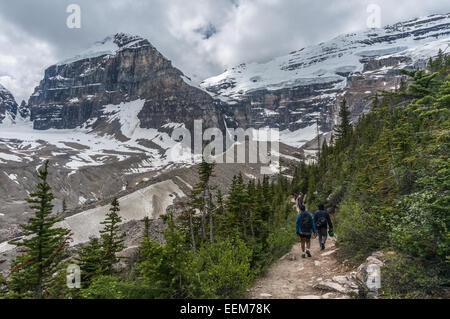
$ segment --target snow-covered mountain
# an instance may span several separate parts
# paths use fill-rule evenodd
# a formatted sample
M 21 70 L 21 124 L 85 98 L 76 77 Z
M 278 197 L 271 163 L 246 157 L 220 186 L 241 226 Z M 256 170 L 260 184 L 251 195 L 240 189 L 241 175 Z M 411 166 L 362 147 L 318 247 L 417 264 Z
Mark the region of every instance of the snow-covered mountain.
M 5 87 L 0 84 L 0 125 L 6 125 L 11 123 L 15 120 L 17 113 L 18 110 L 18 106 L 13 96 L 10 91 L 8 91 Z
M 33 188 L 36 170 L 45 159 L 49 159 L 52 167 L 51 183 L 57 198 L 56 207 L 60 209 L 63 198 L 71 208 L 95 203 L 111 196 L 134 189 L 139 183 L 152 178 L 164 171 L 191 165 L 190 158 L 180 157 L 179 146 L 169 135 L 175 128 L 184 127 L 191 130 L 195 119 L 203 119 L 203 128 L 224 126 L 219 103 L 204 91 L 188 84 L 189 80 L 146 40 L 140 37 L 123 34 L 116 34 L 96 43 L 92 48 L 47 68 L 43 79 L 21 112 L 10 93 L 2 88 L 0 92 L 0 163 L 0 229 L 6 229 L 3 224 L 17 224 L 26 220 L 28 215 L 15 212 L 26 211 L 28 204 L 23 200 Z
M 29 111 L 29 119 L 17 118 L 18 107 L 10 93 L 3 88 L 0 92 L 0 119 L 4 119 L 0 136 L 0 160 L 26 164 L 39 163 L 44 155 L 56 160 L 62 168 L 69 170 L 69 174 L 75 173 L 80 167 L 101 166 L 133 159 L 128 165 L 129 172 L 139 172 L 159 170 L 174 162 L 182 164 L 183 158 L 173 158 L 173 148 L 177 145 L 169 136 L 173 129 L 180 127 L 192 128 L 195 119 L 202 119 L 204 128 L 225 126 L 218 104 L 209 94 L 188 84 L 189 80 L 152 46 L 149 41 L 140 37 L 124 34 L 117 34 L 108 37 L 83 52 L 47 68 L 44 77 L 24 108 Z
M 450 13 L 414 19 L 379 29 L 368 29 L 361 32 L 342 35 L 323 43 L 298 50 L 264 63 L 244 63 L 225 72 L 202 82 L 201 86 L 218 98 L 231 104 L 235 116 L 241 125 L 278 127 L 285 132 L 286 136 L 291 135 L 293 145 L 301 146 L 309 138 L 319 118 L 321 132 L 330 132 L 335 122 L 340 95 L 346 95 L 355 119 L 368 108 L 367 96 L 375 93 L 377 89 L 393 89 L 398 83 L 399 69 L 422 66 L 429 57 L 436 55 L 439 49 L 445 50 L 450 45 Z
M 185 123 L 188 127 L 193 125 L 189 119 L 203 119 L 205 126 L 221 127 L 222 123 L 216 103 L 207 93 L 188 84 L 186 78 L 181 71 L 173 67 L 170 61 L 157 51 L 148 40 L 135 36 L 124 34 L 118 34 L 108 37 L 82 53 L 51 66 L 45 72 L 45 76 L 28 101 L 34 128 L 43 130 L 51 128 L 62 129 L 71 129 L 88 124 L 93 127 L 100 126 L 104 106 L 110 104 L 116 105 L 141 99 L 146 100 L 138 115 L 141 128 L 156 128 L 173 123 Z

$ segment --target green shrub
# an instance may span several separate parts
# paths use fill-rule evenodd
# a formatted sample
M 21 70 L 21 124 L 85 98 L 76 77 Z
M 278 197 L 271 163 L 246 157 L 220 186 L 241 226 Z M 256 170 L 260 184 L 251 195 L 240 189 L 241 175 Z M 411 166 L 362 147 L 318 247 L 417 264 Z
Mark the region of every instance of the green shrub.
M 202 247 L 193 261 L 188 277 L 190 282 L 189 298 L 236 298 L 241 297 L 243 293 L 250 283 L 252 279 L 250 264 L 252 252 L 241 239 L 222 239 L 217 242 Z
M 362 262 L 368 255 L 382 247 L 389 238 L 388 229 L 381 214 L 371 211 L 366 211 L 357 203 L 346 201 L 339 206 L 339 211 L 337 215 L 335 229 L 338 236 L 338 244 L 341 248 L 340 254 L 350 256 L 356 262 Z
M 296 241 L 295 226 L 295 222 L 292 221 L 291 228 L 286 227 L 282 228 L 278 228 L 270 232 L 267 240 L 268 246 L 268 259 L 266 263 L 269 266 L 291 250 L 293 245 Z
M 148 285 L 141 283 L 138 281 L 126 281 L 116 276 L 101 276 L 94 279 L 88 288 L 82 289 L 81 294 L 82 297 L 88 299 L 148 299 L 157 297 L 157 295 L 153 289 Z
M 438 198 L 437 193 L 430 191 L 422 191 L 404 197 L 400 203 L 398 215 L 392 217 L 392 232 L 391 237 L 392 243 L 395 248 L 412 256 L 435 260 L 445 264 L 446 257 L 450 255 L 450 242 L 449 231 L 450 217 L 448 213 L 444 208 L 436 209 L 433 204 Z
M 387 255 L 385 259 L 385 265 L 382 269 L 382 290 L 385 297 L 402 298 L 420 298 L 434 296 L 442 297 L 450 283 L 450 276 L 449 267 L 441 264 L 426 262 L 419 258 L 414 258 L 409 256 L 397 254 Z

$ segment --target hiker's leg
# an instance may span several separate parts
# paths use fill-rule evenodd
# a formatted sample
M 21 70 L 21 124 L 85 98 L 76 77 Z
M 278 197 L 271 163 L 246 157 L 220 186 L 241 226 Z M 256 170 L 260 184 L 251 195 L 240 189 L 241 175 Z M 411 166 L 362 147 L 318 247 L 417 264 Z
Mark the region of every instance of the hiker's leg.
M 327 228 L 325 227 L 323 228 L 322 241 L 323 239 L 322 243 L 325 244 L 327 240 L 328 233 L 327 232 Z
M 322 241 L 322 231 L 321 227 L 318 231 L 318 236 L 319 244 L 320 244 L 324 243 Z
M 306 245 L 307 249 L 306 250 L 306 254 L 308 257 L 312 257 L 311 254 L 310 250 L 311 242 L 311 238 L 307 238 L 306 241 Z
M 305 245 L 306 239 L 305 238 L 301 238 L 301 247 L 303 254 L 305 251 Z
M 328 228 L 324 227 L 319 230 L 319 240 L 320 244 L 325 244 L 325 243 L 327 239 L 327 229 Z

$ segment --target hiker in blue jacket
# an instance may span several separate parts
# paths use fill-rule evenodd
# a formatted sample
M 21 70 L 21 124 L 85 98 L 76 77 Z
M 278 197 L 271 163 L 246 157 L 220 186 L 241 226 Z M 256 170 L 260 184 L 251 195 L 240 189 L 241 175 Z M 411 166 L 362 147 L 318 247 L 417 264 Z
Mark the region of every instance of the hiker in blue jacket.
M 310 250 L 312 233 L 314 233 L 314 239 L 317 235 L 317 231 L 316 227 L 314 223 L 313 216 L 308 212 L 306 210 L 305 206 L 301 204 L 300 208 L 296 207 L 299 213 L 296 220 L 296 231 L 297 237 L 301 238 L 302 258 L 305 258 L 305 245 L 306 247 L 306 255 L 311 258 L 311 254 Z
M 314 223 L 317 229 L 318 229 L 319 241 L 321 249 L 322 250 L 326 249 L 325 248 L 325 244 L 327 239 L 327 236 L 328 226 L 331 233 L 333 230 L 333 225 L 329 214 L 325 209 L 323 204 L 318 205 L 319 210 L 315 212 L 314 217 Z

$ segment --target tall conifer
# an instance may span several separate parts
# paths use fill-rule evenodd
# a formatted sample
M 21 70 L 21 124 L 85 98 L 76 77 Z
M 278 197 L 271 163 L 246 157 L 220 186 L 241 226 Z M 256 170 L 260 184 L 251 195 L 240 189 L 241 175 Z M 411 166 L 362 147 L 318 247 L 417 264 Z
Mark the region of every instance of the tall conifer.
M 27 224 L 20 225 L 23 230 L 24 238 L 18 242 L 11 242 L 11 244 L 18 246 L 22 253 L 13 261 L 10 275 L 11 279 L 9 283 L 10 292 L 17 297 L 27 297 L 32 296 L 37 299 L 46 298 L 46 291 L 52 287 L 57 279 L 54 274 L 62 270 L 64 265 L 63 260 L 68 257 L 67 250 L 68 242 L 70 238 L 69 230 L 63 228 L 55 227 L 55 223 L 62 221 L 58 218 L 51 216 L 53 208 L 52 200 L 54 199 L 50 186 L 47 181 L 48 177 L 48 168 L 49 162 L 45 161 L 43 169 L 39 170 L 38 176 L 40 180 L 36 187 L 36 191 L 30 194 L 26 201 L 30 204 L 30 208 L 34 210 L 34 216 L 30 218 Z

